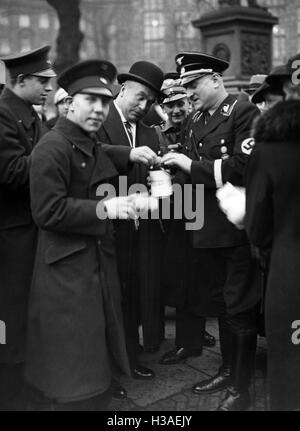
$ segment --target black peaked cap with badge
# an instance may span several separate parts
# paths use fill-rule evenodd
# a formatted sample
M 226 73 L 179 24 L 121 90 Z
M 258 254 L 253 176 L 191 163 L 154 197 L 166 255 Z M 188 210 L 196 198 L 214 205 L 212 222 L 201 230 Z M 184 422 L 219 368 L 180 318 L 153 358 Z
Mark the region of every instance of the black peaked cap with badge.
M 214 56 L 199 52 L 190 51 L 188 52 L 181 52 L 176 55 L 175 60 L 177 66 L 177 70 L 180 74 L 182 85 L 186 85 L 190 82 L 201 77 L 209 74 L 216 73 L 222 75 L 225 70 L 229 68 L 229 63 L 225 61 Z
M 132 65 L 128 73 L 122 73 L 118 75 L 118 81 L 121 85 L 126 81 L 133 81 L 138 82 L 146 86 L 155 91 L 156 94 L 159 94 L 162 85 L 164 80 L 164 74 L 162 70 L 156 65 L 150 62 L 146 61 L 138 61 Z
M 9 71 L 11 78 L 15 78 L 19 75 L 33 75 L 47 78 L 51 78 L 57 76 L 53 69 L 51 62 L 48 57 L 49 52 L 51 48 L 51 45 L 46 45 L 37 49 L 19 54 L 0 58 L 4 62 L 6 67 Z
M 104 60 L 88 60 L 79 63 L 67 69 L 59 76 L 58 81 L 59 86 L 62 88 L 71 96 L 84 91 L 90 93 L 104 96 L 112 98 L 113 97 L 112 90 L 112 86 L 117 74 L 117 68 L 111 63 Z

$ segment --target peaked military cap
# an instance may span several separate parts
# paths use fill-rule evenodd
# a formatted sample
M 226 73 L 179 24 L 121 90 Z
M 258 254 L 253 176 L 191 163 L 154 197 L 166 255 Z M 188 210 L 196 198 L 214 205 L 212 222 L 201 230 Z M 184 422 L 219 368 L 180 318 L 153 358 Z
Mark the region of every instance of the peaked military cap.
M 117 71 L 116 67 L 110 62 L 103 60 L 88 60 L 79 63 L 67 69 L 59 76 L 58 81 L 59 86 L 61 87 L 71 96 L 83 91 L 93 94 L 101 95 L 109 97 L 113 97 L 112 92 L 112 85 L 115 79 L 116 79 Z
M 196 52 L 190 51 L 192 52 L 182 52 L 178 54 L 175 59 L 178 71 L 182 80 L 182 85 L 185 85 L 192 81 L 208 74 L 217 73 L 221 75 L 229 66 L 228 62 L 213 56 L 204 53 Z
M 185 88 L 181 85 L 181 81 L 180 79 L 174 80 L 176 79 L 165 79 L 162 86 L 161 90 L 162 94 L 162 101 L 161 103 L 165 104 L 171 102 L 182 99 L 187 97 L 187 92 Z
M 48 54 L 51 48 L 50 44 L 37 49 L 19 54 L 1 58 L 1 59 L 5 64 L 10 73 L 10 77 L 14 78 L 21 74 L 26 75 L 34 75 L 42 77 L 51 78 L 57 76 L 53 69 L 51 62 L 48 57 Z
M 154 64 L 146 61 L 140 61 L 133 64 L 128 73 L 119 74 L 118 78 L 118 82 L 121 84 L 128 80 L 135 81 L 140 83 L 148 87 L 153 90 L 157 93 L 159 93 L 164 79 L 164 75 L 162 70 Z

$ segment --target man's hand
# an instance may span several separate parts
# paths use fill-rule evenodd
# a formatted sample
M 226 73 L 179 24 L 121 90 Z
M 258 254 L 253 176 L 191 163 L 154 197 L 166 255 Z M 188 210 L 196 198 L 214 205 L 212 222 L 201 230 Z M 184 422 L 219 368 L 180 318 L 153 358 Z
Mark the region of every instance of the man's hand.
M 191 173 L 191 170 L 192 160 L 183 154 L 176 153 L 174 152 L 169 152 L 171 153 L 168 153 L 162 158 L 161 162 L 164 166 L 168 167 L 169 166 L 175 166 L 179 168 L 186 173 Z
M 145 164 L 150 166 L 156 164 L 158 156 L 156 154 L 152 149 L 147 146 L 143 146 L 141 147 L 133 148 L 130 153 L 130 154 L 129 158 L 131 162 L 136 162 Z
M 124 220 L 133 219 L 137 218 L 136 210 L 135 197 L 136 196 L 132 195 L 127 197 L 118 197 L 107 200 L 104 203 L 105 208 L 109 219 L 126 219 Z

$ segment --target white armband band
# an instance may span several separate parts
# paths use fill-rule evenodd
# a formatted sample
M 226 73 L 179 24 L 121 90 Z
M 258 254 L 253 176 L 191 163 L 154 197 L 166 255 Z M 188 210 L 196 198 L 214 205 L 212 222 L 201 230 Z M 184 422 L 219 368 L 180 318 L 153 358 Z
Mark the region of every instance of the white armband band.
M 214 174 L 216 185 L 217 190 L 223 186 L 222 175 L 222 159 L 219 159 L 214 162 Z

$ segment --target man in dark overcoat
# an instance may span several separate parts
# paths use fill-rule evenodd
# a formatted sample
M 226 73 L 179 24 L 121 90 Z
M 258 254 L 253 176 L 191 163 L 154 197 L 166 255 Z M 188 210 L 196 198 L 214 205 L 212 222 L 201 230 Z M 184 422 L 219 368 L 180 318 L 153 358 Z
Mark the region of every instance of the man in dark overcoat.
M 59 85 L 67 91 L 72 98 L 67 118 L 60 118 L 55 126 L 40 142 L 33 152 L 31 174 L 31 192 L 33 217 L 39 228 L 38 248 L 36 258 L 29 305 L 28 342 L 25 378 L 36 392 L 36 397 L 49 408 L 57 410 L 106 410 L 110 397 L 110 389 L 113 372 L 129 373 L 121 307 L 121 295 L 118 275 L 112 222 L 108 218 L 127 218 L 136 216 L 131 197 L 112 198 L 103 202 L 97 202 L 105 195 L 100 186 L 106 187 L 109 180 L 119 174 L 115 166 L 102 150 L 95 134 L 107 116 L 112 95 L 111 86 L 116 74 L 116 68 L 108 61 L 90 60 L 71 67 L 58 78 Z M 130 159 L 126 156 L 115 160 L 120 172 L 126 171 Z
M 259 112 L 255 106 L 248 102 L 238 102 L 236 97 L 226 92 L 221 74 L 229 67 L 228 63 L 215 57 L 199 53 L 184 52 L 177 55 L 176 60 L 181 73 L 182 83 L 187 89 L 195 106 L 195 111 L 190 117 L 185 130 L 183 154 L 170 153 L 161 160 L 168 166 L 175 165 L 187 174 L 186 182 L 194 185 L 204 185 L 204 224 L 202 228 L 193 227 L 190 236 L 194 250 L 188 258 L 189 268 L 188 273 L 190 278 L 186 301 L 186 318 L 182 320 L 182 331 L 186 330 L 186 337 L 193 337 L 197 328 L 197 316 L 219 316 L 220 341 L 223 364 L 216 376 L 195 385 L 193 389 L 195 393 L 200 395 L 215 392 L 228 387 L 226 398 L 219 408 L 223 410 L 238 410 L 248 408 L 250 403 L 248 390 L 254 363 L 257 333 L 256 318 L 259 307 L 261 288 L 259 283 L 252 283 L 252 279 L 255 274 L 248 240 L 244 231 L 238 229 L 228 221 L 218 205 L 215 191 L 227 182 L 237 185 L 243 185 L 245 168 L 253 146 L 253 141 L 250 137 L 252 122 Z M 195 191 L 194 198 L 199 198 Z
M 138 327 L 141 322 L 143 330 L 144 347 L 151 351 L 158 348 L 163 337 L 163 315 L 161 295 L 161 275 L 162 253 L 161 243 L 163 234 L 159 220 L 141 220 L 138 226 L 132 222 L 117 221 L 115 225 L 116 229 L 117 252 L 123 296 L 123 306 L 127 347 L 132 370 L 132 377 L 140 379 L 150 379 L 154 377 L 153 371 L 141 366 L 138 361 L 139 345 L 139 336 Z M 130 154 L 134 161 L 126 179 L 128 187 L 137 184 L 147 185 L 148 168 L 155 161 L 156 155 L 159 151 L 159 142 L 154 129 L 149 128 L 143 124 L 142 120 L 155 100 L 160 90 L 163 80 L 163 72 L 154 64 L 142 61 L 134 64 L 128 73 L 120 74 L 117 79 L 122 86 L 119 94 L 111 105 L 110 112 L 99 133 L 99 138 L 105 145 L 106 152 L 113 160 L 121 154 Z
M 3 59 L 10 74 L 11 85 L 8 84 L 1 96 L 0 103 L 0 251 L 0 320 L 6 323 L 6 345 L 0 345 L 0 400 L 1 408 L 13 408 L 11 403 L 17 403 L 17 397 L 21 392 L 21 371 L 25 356 L 26 334 L 26 322 L 28 297 L 36 248 L 36 240 L 37 230 L 32 218 L 30 206 L 29 181 L 29 170 L 32 150 L 40 138 L 40 121 L 32 106 L 45 103 L 48 92 L 52 90 L 50 78 L 56 76 L 49 63 L 48 56 L 50 46 L 45 46 L 36 50 Z

